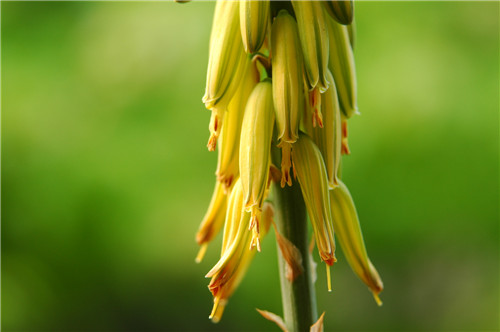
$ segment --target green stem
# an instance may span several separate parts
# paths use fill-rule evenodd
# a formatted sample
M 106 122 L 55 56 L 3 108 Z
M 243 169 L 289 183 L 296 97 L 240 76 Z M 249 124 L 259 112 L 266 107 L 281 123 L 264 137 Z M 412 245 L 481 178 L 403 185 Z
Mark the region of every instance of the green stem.
M 296 180 L 292 187 L 281 188 L 278 183 L 274 185 L 275 220 L 279 232 L 296 246 L 300 252 L 302 256 L 304 272 L 291 283 L 286 277 L 286 263 L 278 246 L 279 268 L 283 307 L 285 324 L 290 332 L 296 332 L 309 331 L 311 325 L 315 323 L 317 319 L 316 299 L 314 286 L 312 280 L 311 270 L 309 258 L 307 222 L 305 206 L 299 184 Z

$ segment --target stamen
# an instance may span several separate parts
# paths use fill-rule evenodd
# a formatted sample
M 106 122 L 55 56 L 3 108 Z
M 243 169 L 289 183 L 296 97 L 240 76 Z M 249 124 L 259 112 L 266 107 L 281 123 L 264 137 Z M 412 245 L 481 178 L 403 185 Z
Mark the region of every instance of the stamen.
M 203 259 L 205 255 L 208 245 L 208 243 L 203 243 L 205 244 L 202 244 L 196 257 L 195 260 L 196 263 L 200 263 Z
M 252 238 L 250 244 L 250 248 L 248 249 L 252 250 L 255 247 L 257 247 L 257 251 L 261 252 L 260 243 L 260 228 L 259 221 L 261 214 L 261 210 L 259 209 L 257 205 L 255 205 L 251 207 L 251 219 L 249 227 L 249 230 L 252 230 Z
M 327 282 L 328 292 L 331 292 L 332 291 L 331 276 L 330 269 L 330 265 L 326 264 L 325 263 L 326 267 L 327 277 Z
M 373 292 L 373 296 L 378 306 L 382 306 L 383 304 L 383 303 L 380 299 L 378 295 L 378 293 Z
M 208 150 L 212 152 L 213 151 L 215 151 L 218 137 L 213 134 L 211 134 L 208 142 L 207 145 Z
M 209 151 L 215 151 L 217 143 L 217 140 L 220 134 L 221 128 L 222 116 L 219 116 L 217 109 L 212 109 L 212 112 L 209 125 L 209 129 L 211 134 L 207 145 Z
M 317 124 L 320 128 L 323 128 L 323 118 L 321 110 L 321 93 L 318 87 L 315 87 L 310 93 L 310 105 L 313 112 L 312 123 L 315 128 Z
M 260 240 L 260 236 L 259 232 L 256 231 L 255 228 L 252 231 L 252 237 L 250 245 L 249 250 L 251 250 L 255 247 L 256 247 L 258 252 L 261 252 Z
M 218 323 L 220 320 L 224 311 L 226 305 L 226 301 L 224 300 L 220 301 L 220 297 L 215 297 L 214 299 L 214 303 L 212 311 L 209 317 L 209 319 L 211 319 L 213 323 Z

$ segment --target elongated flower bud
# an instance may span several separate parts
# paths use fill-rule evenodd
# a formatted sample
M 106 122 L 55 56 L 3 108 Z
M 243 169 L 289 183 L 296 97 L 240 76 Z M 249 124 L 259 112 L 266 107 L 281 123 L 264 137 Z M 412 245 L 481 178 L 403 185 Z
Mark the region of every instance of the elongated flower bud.
M 258 73 L 253 63 L 248 58 L 247 63 L 248 68 L 247 73 L 230 102 L 228 106 L 228 110 L 223 122 L 223 127 L 219 141 L 218 163 L 216 173 L 217 179 L 224 184 L 225 188 L 230 187 L 233 180 L 239 176 L 239 159 L 240 135 L 244 113 L 247 101 L 253 89 L 258 82 L 259 78 Z
M 299 139 L 294 145 L 294 149 L 292 150 L 293 166 L 300 184 L 302 192 L 308 213 L 311 220 L 319 253 L 321 258 L 327 265 L 331 266 L 336 260 L 334 252 L 335 248 L 332 219 L 328 189 L 328 180 L 326 172 L 326 168 L 319 150 L 312 140 L 306 135 L 301 134 Z
M 331 19 L 328 19 L 328 24 L 330 44 L 330 49 L 329 68 L 331 71 L 337 88 L 341 109 L 348 118 L 358 113 L 357 100 L 357 89 L 355 71 L 354 57 L 351 46 L 347 28 Z
M 274 106 L 276 114 L 276 121 L 278 132 L 279 147 L 282 149 L 282 158 L 281 167 L 282 175 L 281 186 L 284 187 L 285 183 L 292 184 L 290 175 L 291 159 L 291 151 L 292 145 L 298 138 L 298 132 L 300 120 L 304 105 L 303 102 L 304 92 L 303 79 L 303 62 L 300 42 L 296 20 L 285 10 L 281 10 L 273 22 L 271 35 L 272 63 L 273 89 Z
M 201 247 L 196 259 L 197 262 L 201 262 L 205 253 L 208 244 L 219 232 L 224 222 L 226 214 L 227 196 L 221 183 L 218 180 L 215 185 L 215 189 L 208 209 L 201 223 L 198 231 L 196 235 L 196 241 Z
M 333 218 L 333 222 L 337 238 L 348 262 L 352 269 L 358 276 L 372 291 L 377 304 L 382 305 L 378 295 L 383 289 L 383 284 L 378 273 L 368 257 L 363 239 L 358 217 L 353 200 L 345 184 L 339 180 L 339 186 L 330 191 L 330 199 Z
M 341 142 L 342 138 L 341 131 L 341 113 L 337 95 L 336 87 L 331 73 L 328 71 L 327 75 L 331 83 L 330 87 L 322 96 L 323 101 L 322 106 L 323 121 L 324 125 L 323 128 L 313 128 L 313 135 L 314 141 L 321 152 L 324 159 L 328 177 L 329 188 L 333 188 L 338 185 L 337 175 L 340 163 L 341 153 Z
M 239 3 L 235 1 L 218 1 L 216 5 L 210 43 L 210 50 L 205 94 L 203 98 L 206 108 L 212 111 L 212 114 L 209 127 L 211 134 L 208 145 L 209 150 L 215 150 L 216 142 L 221 130 L 224 113 L 245 72 L 246 66 L 245 60 L 246 54 L 243 49 L 239 24 Z
M 297 19 L 298 29 L 304 57 L 304 63 L 310 90 L 318 88 L 320 92 L 324 92 L 328 87 L 329 83 L 326 76 L 326 72 L 328 64 L 329 48 L 329 44 L 328 31 L 326 23 L 326 18 L 321 1 L 292 1 L 293 8 Z
M 268 24 L 270 20 L 270 4 L 269 0 L 262 0 L 258 1 L 250 0 L 242 0 L 240 3 L 240 23 L 242 39 L 245 51 L 248 53 L 255 53 L 262 47 L 268 31 Z
M 241 281 L 256 251 L 247 249 L 252 241 L 252 236 L 248 226 L 250 219 L 250 213 L 244 211 L 243 206 L 243 194 L 240 181 L 238 180 L 235 185 L 230 196 L 224 233 L 224 241 L 220 259 L 217 263 L 208 273 L 205 277 L 211 277 L 209 288 L 214 297 L 214 305 L 210 318 L 217 323 L 220 319 L 227 301 Z M 267 233 L 273 214 L 272 208 L 269 204 L 265 204 L 262 219 L 262 237 Z
M 354 7 L 353 0 L 328 0 L 326 1 L 322 1 L 327 11 L 330 15 L 333 18 L 339 23 L 344 25 L 348 25 L 352 23 L 353 17 Z
M 251 227 L 253 231 L 252 247 L 255 245 L 260 252 L 259 235 L 259 223 L 260 215 L 268 182 L 269 170 L 271 164 L 270 151 L 274 122 L 274 113 L 272 89 L 271 81 L 267 80 L 257 84 L 248 100 L 242 126 L 240 144 L 240 159 L 239 159 L 241 182 L 244 195 L 245 208 L 251 212 Z

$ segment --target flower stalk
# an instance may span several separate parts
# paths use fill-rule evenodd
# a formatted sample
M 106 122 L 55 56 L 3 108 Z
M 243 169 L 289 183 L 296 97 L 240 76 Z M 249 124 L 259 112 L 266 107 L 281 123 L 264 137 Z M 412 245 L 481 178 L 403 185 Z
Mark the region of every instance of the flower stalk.
M 298 182 L 291 187 L 287 186 L 282 189 L 279 184 L 275 184 L 274 193 L 273 197 L 275 206 L 275 221 L 279 233 L 290 241 L 298 250 L 303 258 L 302 261 L 303 272 L 295 280 L 291 281 L 287 278 L 287 272 L 288 264 L 283 256 L 282 250 L 278 249 L 279 268 L 283 311 L 284 315 L 284 322 L 288 331 L 309 331 L 310 327 L 317 321 L 317 317 L 316 298 L 312 275 L 312 269 L 309 250 L 308 239 L 306 210 Z

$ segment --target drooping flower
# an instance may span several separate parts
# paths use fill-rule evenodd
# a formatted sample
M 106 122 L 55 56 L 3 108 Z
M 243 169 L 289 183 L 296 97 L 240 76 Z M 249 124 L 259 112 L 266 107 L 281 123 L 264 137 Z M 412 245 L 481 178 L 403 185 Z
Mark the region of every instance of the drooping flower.
M 235 184 L 229 199 L 226 220 L 226 224 L 224 230 L 223 243 L 221 257 L 215 266 L 208 272 L 206 276 L 211 278 L 209 288 L 214 297 L 214 304 L 210 318 L 215 322 L 219 321 L 229 298 L 232 294 L 243 278 L 248 267 L 255 254 L 255 250 L 248 250 L 252 240 L 252 233 L 249 228 L 251 216 L 244 208 L 244 195 L 240 179 Z M 260 235 L 264 236 L 267 232 L 273 216 L 272 206 L 267 202 L 263 208 L 261 222 Z
M 210 318 L 215 322 L 219 321 L 229 298 L 241 281 L 272 222 L 272 190 L 279 190 L 287 184 L 300 186 L 314 234 L 315 242 L 321 261 L 326 263 L 328 275 L 328 289 L 331 289 L 329 268 L 335 261 L 335 237 L 339 242 L 352 269 L 370 289 L 377 300 L 383 287 L 381 279 L 366 253 L 358 218 L 351 195 L 341 179 L 339 170 L 342 156 L 350 153 L 347 143 L 347 120 L 357 113 L 356 86 L 353 51 L 353 8 L 351 0 L 303 1 L 218 1 L 216 6 L 210 41 L 206 88 L 203 100 L 207 109 L 211 110 L 209 150 L 219 149 L 214 194 L 196 237 L 200 250 L 196 261 L 201 260 L 210 242 L 223 227 L 221 258 L 205 276 L 211 278 L 209 288 L 215 300 Z M 287 276 L 292 283 L 303 271 L 302 261 L 310 257 L 303 257 L 291 241 L 276 233 L 278 245 L 289 267 Z M 266 317 L 282 325 L 279 317 L 269 312 L 259 311 Z M 323 324 L 323 315 L 310 330 L 321 331 Z M 272 181 L 282 185 L 269 186 Z M 281 172 L 274 166 L 281 164 Z

